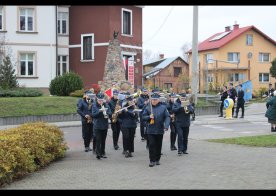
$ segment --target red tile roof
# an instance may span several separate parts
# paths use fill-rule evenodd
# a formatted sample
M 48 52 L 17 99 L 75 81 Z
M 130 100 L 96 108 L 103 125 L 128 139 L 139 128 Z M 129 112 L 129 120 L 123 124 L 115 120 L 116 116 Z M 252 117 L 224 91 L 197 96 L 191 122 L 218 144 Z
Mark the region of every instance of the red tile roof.
M 223 33 L 225 32 L 223 32 L 217 33 L 205 40 L 198 45 L 198 51 L 204 51 L 209 50 L 218 49 L 222 47 L 236 38 L 241 35 L 245 32 L 251 30 L 251 29 L 255 31 L 261 35 L 266 39 L 272 43 L 272 44 L 276 45 L 276 42 L 254 26 L 253 25 L 251 26 L 246 27 L 235 29 L 237 30 L 232 30 L 230 33 L 218 40 L 212 41 L 208 41 L 211 40 L 215 37 Z M 192 49 L 191 48 L 188 52 L 188 53 L 192 53 Z

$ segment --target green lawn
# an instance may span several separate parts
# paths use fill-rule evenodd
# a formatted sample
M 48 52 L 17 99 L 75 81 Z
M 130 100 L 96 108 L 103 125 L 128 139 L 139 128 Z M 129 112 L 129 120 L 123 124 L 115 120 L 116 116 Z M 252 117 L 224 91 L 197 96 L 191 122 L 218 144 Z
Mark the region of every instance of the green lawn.
M 271 134 L 271 135 L 250 136 L 244 137 L 231 138 L 219 139 L 210 139 L 206 141 L 214 142 L 232 144 L 244 145 L 249 146 L 266 147 L 276 147 L 276 136 L 275 134 Z
M 76 109 L 77 103 L 78 98 L 72 97 L 41 96 L 43 97 L 18 97 L 4 98 L 0 98 L 0 117 L 22 116 L 33 115 L 38 115 L 59 114 L 65 114 L 76 113 Z

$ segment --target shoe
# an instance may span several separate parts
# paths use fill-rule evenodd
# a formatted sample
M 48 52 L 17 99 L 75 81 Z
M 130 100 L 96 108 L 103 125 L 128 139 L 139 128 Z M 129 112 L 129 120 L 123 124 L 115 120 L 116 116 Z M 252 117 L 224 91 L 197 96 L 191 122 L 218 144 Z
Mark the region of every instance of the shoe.
M 115 150 L 118 150 L 119 148 L 118 144 L 117 146 L 116 144 L 114 147 Z
M 185 151 L 181 152 L 184 154 L 189 154 Z
M 129 156 L 129 157 L 133 157 L 132 153 L 130 151 Z
M 98 160 L 102 158 L 100 157 L 102 156 L 98 155 L 96 157 Z
M 89 148 L 87 147 L 85 147 L 85 152 L 88 152 L 89 150 Z
M 160 163 L 161 162 L 157 161 L 156 160 L 155 165 L 160 165 Z
M 145 141 L 145 138 L 141 138 L 141 141 Z
M 131 157 L 129 155 L 129 151 L 126 151 L 125 154 L 125 158 Z
M 273 128 L 272 126 L 271 131 L 272 132 L 276 132 L 276 128 Z
M 244 118 L 244 116 L 239 117 L 242 118 Z
M 233 116 L 233 118 L 237 118 L 237 116 Z
M 153 167 L 155 164 L 156 163 L 151 161 L 149 165 L 149 167 Z
M 195 118 L 190 119 L 193 121 L 195 121 Z
M 107 158 L 107 156 L 105 155 L 101 155 L 101 158 Z
M 89 151 L 93 151 L 92 150 L 89 146 L 88 149 Z
M 171 146 L 171 151 L 177 150 L 177 149 L 174 145 L 172 148 Z
M 184 153 L 182 151 L 178 151 L 178 156 L 180 156 Z
M 122 154 L 125 155 L 126 153 L 126 151 L 123 151 Z
M 218 117 L 223 117 L 223 115 L 219 115 Z

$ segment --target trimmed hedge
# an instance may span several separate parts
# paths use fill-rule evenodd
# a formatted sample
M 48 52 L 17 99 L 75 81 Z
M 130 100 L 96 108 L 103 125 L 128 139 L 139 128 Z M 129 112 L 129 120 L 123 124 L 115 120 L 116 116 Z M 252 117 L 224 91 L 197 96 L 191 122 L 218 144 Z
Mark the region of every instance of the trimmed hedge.
M 21 177 L 27 174 L 47 165 L 52 161 L 58 158 L 64 157 L 65 153 L 68 148 L 63 138 L 63 133 L 58 127 L 41 122 L 37 122 L 35 123 L 27 123 L 15 128 L 10 129 L 6 130 L 0 131 L 0 186 L 2 186 L 6 183 L 10 183 L 14 179 Z
M 0 89 L 0 97 L 36 97 L 41 96 L 44 94 L 39 90 L 35 89 L 23 88 L 17 88 L 13 89 L 5 90 Z
M 49 88 L 51 95 L 64 96 L 69 96 L 70 93 L 76 90 L 82 89 L 83 87 L 83 82 L 80 76 L 77 74 L 73 72 L 68 72 L 70 73 L 63 74 L 62 76 L 58 76 L 51 81 Z

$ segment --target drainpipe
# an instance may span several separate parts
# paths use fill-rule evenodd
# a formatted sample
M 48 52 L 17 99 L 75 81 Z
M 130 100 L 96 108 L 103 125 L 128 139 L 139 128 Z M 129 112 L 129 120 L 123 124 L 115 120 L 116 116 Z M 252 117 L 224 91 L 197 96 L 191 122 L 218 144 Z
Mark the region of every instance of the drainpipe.
M 58 55 L 58 36 L 57 21 L 58 11 L 58 7 L 56 4 L 56 9 L 55 18 L 56 18 L 55 22 L 56 26 L 55 24 L 56 34 L 56 56 L 55 54 L 56 60 L 56 71 L 55 76 L 57 76 L 58 70 L 58 61 L 57 63 Z

